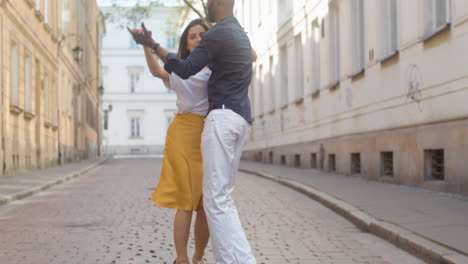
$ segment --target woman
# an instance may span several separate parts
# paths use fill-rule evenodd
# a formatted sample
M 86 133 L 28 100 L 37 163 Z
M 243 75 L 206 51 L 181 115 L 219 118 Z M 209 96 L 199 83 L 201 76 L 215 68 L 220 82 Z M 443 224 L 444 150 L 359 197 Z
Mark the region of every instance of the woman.
M 176 73 L 169 74 L 159 64 L 156 57 L 151 51 L 150 47 L 145 46 L 144 50 L 148 66 L 154 76 L 162 79 L 166 87 L 175 91 L 177 95 L 177 113 L 167 132 L 164 156 L 159 183 L 150 198 L 156 206 L 177 209 L 174 221 L 174 240 L 177 254 L 177 258 L 173 263 L 189 263 L 187 247 L 193 210 L 197 212 L 194 231 L 195 235 L 195 251 L 191 261 L 196 264 L 203 264 L 204 251 L 209 239 L 209 232 L 205 214 L 202 203 L 202 159 L 200 146 L 205 116 L 208 110 L 207 85 L 211 72 L 207 66 L 197 74 L 186 80 L 181 79 Z M 209 28 L 203 20 L 195 19 L 187 26 L 181 36 L 178 53 L 179 57 L 185 59 L 199 44 L 204 34 Z

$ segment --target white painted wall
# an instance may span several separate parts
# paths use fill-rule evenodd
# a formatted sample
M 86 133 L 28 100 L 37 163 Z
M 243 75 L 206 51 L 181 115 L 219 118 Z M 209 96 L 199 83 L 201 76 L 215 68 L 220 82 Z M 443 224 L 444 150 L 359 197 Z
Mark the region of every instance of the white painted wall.
M 108 128 L 103 131 L 103 151 L 107 154 L 156 154 L 163 153 L 166 131 L 176 109 L 176 100 L 175 93 L 168 91 L 160 79 L 153 77 L 148 69 L 142 47 L 131 48 L 131 37 L 126 28 L 121 29 L 114 24 L 106 23 L 106 35 L 103 41 L 103 73 L 105 92 L 103 98 L 103 111 L 108 110 L 112 104 L 112 111 L 108 112 Z M 153 31 L 153 38 L 163 46 L 167 48 L 167 18 L 175 15 L 176 8 L 155 8 L 150 18 L 144 21 L 147 28 Z M 139 84 L 134 93 L 130 92 L 130 71 L 141 68 L 142 73 Z M 140 116 L 140 137 L 131 137 L 131 116 Z M 131 29 L 135 25 L 129 25 Z

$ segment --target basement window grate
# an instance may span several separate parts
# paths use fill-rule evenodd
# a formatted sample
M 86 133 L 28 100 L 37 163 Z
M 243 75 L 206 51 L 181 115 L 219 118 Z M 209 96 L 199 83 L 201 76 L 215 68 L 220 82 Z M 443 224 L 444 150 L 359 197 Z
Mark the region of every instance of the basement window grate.
M 294 167 L 296 168 L 300 168 L 301 166 L 301 155 L 299 154 L 295 154 L 294 157 Z
M 381 176 L 386 177 L 393 177 L 394 173 L 393 164 L 393 152 L 381 152 Z
M 336 172 L 336 155 L 334 154 L 329 154 L 328 157 L 328 171 L 331 172 Z
M 351 156 L 351 174 L 360 174 L 361 172 L 361 158 L 360 153 L 352 153 Z
M 281 155 L 281 165 L 286 165 L 286 156 L 285 155 Z
M 444 181 L 445 179 L 444 168 L 445 168 L 444 163 L 444 150 L 442 149 L 437 149 L 435 150 L 425 150 L 424 157 L 425 155 L 424 161 L 425 159 L 425 180 L 430 181 Z
M 316 169 L 317 167 L 317 154 L 315 153 L 311 153 L 311 168 Z

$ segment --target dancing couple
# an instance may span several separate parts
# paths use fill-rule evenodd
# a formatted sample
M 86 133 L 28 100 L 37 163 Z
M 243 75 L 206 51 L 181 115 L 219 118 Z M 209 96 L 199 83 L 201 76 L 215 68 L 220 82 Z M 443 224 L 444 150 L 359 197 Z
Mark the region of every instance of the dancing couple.
M 212 243 L 216 264 L 252 264 L 256 262 L 240 222 L 237 210 L 231 195 L 235 186 L 235 180 L 241 155 L 251 129 L 251 113 L 248 92 L 252 71 L 252 61 L 256 57 L 246 34 L 233 14 L 234 0 L 207 0 L 208 20 L 217 24 L 211 28 L 201 19 L 194 20 L 185 28 L 180 39 L 178 54 L 170 53 L 154 40 L 151 32 L 142 23 L 142 29 L 129 29 L 135 41 L 143 46 L 148 66 L 153 75 L 161 79 L 168 88 L 174 90 L 177 96 L 177 113 L 167 132 L 164 156 L 159 183 L 150 198 L 157 206 L 177 209 L 174 221 L 174 239 L 177 255 L 176 264 L 190 264 L 187 249 L 192 213 L 196 211 L 195 230 L 195 250 L 191 263 L 202 264 L 205 248 L 211 235 Z M 164 67 L 158 64 L 157 56 L 164 62 Z

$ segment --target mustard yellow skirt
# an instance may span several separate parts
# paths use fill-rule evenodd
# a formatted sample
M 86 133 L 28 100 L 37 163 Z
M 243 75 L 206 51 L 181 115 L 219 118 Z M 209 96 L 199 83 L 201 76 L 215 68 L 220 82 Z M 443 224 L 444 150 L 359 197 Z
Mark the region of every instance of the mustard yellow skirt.
M 191 211 L 195 211 L 202 203 L 202 183 L 203 173 L 202 169 L 201 140 L 201 136 L 204 124 L 204 116 L 190 113 L 176 115 L 167 132 L 164 155 L 159 182 L 154 192 L 149 199 L 153 201 L 155 206 Z

